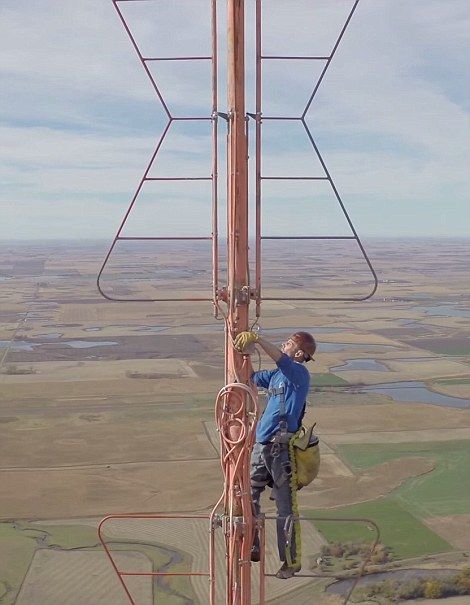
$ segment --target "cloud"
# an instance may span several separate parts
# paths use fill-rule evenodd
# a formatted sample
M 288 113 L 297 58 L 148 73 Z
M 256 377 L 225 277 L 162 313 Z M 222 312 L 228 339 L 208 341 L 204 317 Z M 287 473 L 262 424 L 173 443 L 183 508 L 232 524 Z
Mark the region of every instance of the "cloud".
M 54 236 L 67 224 L 73 237 L 95 236 L 109 237 L 110 225 L 117 226 L 151 155 L 166 120 L 111 2 L 48 0 L 33 4 L 28 0 L 2 0 L 1 12 L 2 142 L 2 237 L 20 231 L 25 237 Z M 470 6 L 466 0 L 414 2 L 406 0 L 362 0 L 308 114 L 309 125 L 359 231 L 371 235 L 432 234 L 467 234 L 470 218 L 468 207 L 469 90 L 467 59 L 470 43 Z M 208 52 L 208 0 L 176 0 L 171 3 L 122 3 L 146 54 Z M 265 4 L 265 52 L 325 52 L 352 2 L 348 0 L 319 0 L 311 11 L 311 2 L 274 0 Z M 186 130 L 175 123 L 162 150 L 158 174 L 168 176 L 178 170 L 192 176 L 209 174 L 208 133 L 189 125 Z M 173 112 L 203 111 L 208 102 L 203 65 L 153 66 L 155 72 Z M 270 111 L 279 111 L 307 97 L 314 81 L 313 65 L 279 63 L 265 71 L 264 97 L 271 102 Z M 287 134 L 270 135 L 266 126 L 265 164 L 272 171 L 318 170 L 306 140 Z M 247 1 L 249 15 L 247 63 L 253 58 L 252 30 L 253 4 Z M 224 10 L 220 2 L 221 71 L 224 65 Z M 202 219 L 196 211 L 185 219 L 203 229 Z M 225 110 L 225 87 L 221 79 L 219 89 L 220 109 Z M 145 12 L 158 9 L 155 20 Z M 247 109 L 253 109 L 251 90 Z M 225 135 L 222 122 L 220 149 Z

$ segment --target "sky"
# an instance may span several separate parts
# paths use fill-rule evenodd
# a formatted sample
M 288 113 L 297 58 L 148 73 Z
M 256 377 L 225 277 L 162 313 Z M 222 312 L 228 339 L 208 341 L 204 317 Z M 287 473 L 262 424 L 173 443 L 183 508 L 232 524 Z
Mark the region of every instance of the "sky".
M 0 140 L 0 239 L 113 239 L 166 122 L 162 109 L 110 0 L 2 0 L 0 7 Z M 361 0 L 307 116 L 309 127 L 356 229 L 362 237 L 464 237 L 470 235 L 470 69 L 470 2 L 466 0 Z M 141 48 L 147 55 L 206 54 L 210 53 L 209 0 L 156 0 L 120 3 Z M 349 0 L 264 0 L 264 52 L 276 54 L 328 54 L 353 2 Z M 263 191 L 263 234 L 268 235 L 345 235 L 350 229 L 326 183 L 266 181 Z M 208 235 L 210 231 L 210 185 L 204 181 L 181 183 L 148 183 L 125 227 L 125 235 Z M 173 123 L 150 174 L 154 176 L 210 176 L 209 123 Z M 299 124 L 264 122 L 263 175 L 322 176 L 322 168 Z M 151 64 L 172 115 L 210 115 L 210 72 L 206 62 Z M 315 82 L 319 63 L 265 61 L 263 115 L 300 115 Z M 247 0 L 247 110 L 253 112 L 253 0 Z M 219 0 L 219 112 L 227 111 L 224 75 L 224 2 Z M 221 211 L 223 216 L 224 178 L 224 133 L 221 127 Z

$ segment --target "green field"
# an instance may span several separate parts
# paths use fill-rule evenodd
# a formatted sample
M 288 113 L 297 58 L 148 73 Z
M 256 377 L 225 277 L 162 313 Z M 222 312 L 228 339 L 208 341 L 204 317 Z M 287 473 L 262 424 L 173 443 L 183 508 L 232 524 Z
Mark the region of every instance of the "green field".
M 368 468 L 392 459 L 421 456 L 429 458 L 435 461 L 436 467 L 432 472 L 412 479 L 393 492 L 390 497 L 401 504 L 401 506 L 419 518 L 457 514 L 468 514 L 470 507 L 470 483 L 469 479 L 470 457 L 470 439 L 453 441 L 389 444 L 376 444 L 344 445 L 339 447 L 339 454 L 347 463 L 358 470 Z
M 344 386 L 350 384 L 342 378 L 341 378 L 334 374 L 330 373 L 321 373 L 317 374 L 311 374 L 311 384 L 312 388 L 318 387 L 331 386 Z
M 420 456 L 432 459 L 436 468 L 431 472 L 411 479 L 382 499 L 327 511 L 323 510 L 310 511 L 313 516 L 329 516 L 369 518 L 377 523 L 381 532 L 381 542 L 392 548 L 395 556 L 399 558 L 405 558 L 454 550 L 452 546 L 425 526 L 421 520 L 428 517 L 458 514 L 468 514 L 470 507 L 470 481 L 468 481 L 470 464 L 470 440 L 455 441 L 387 444 L 340 445 L 337 452 L 355 470 L 363 470 L 394 459 Z M 365 524 L 353 523 L 314 522 L 329 541 L 348 541 L 373 540 L 373 533 Z
M 360 518 L 373 520 L 380 528 L 380 542 L 390 547 L 395 558 L 410 558 L 426 554 L 452 551 L 453 547 L 426 527 L 413 515 L 402 507 L 399 502 L 385 498 L 377 500 L 327 511 L 323 510 L 310 511 L 309 515 L 316 517 L 339 517 Z M 315 526 L 325 537 L 329 542 L 373 542 L 376 534 L 367 523 L 353 522 L 329 522 L 315 521 Z
M 428 349 L 432 350 L 432 351 L 442 355 L 457 356 L 466 356 L 470 355 L 470 348 L 465 346 L 461 347 L 454 347 L 450 345 L 448 346 L 426 347 Z
M 0 542 L 3 548 L 0 558 L 0 603 L 7 605 L 13 605 L 22 582 L 37 549 L 48 547 L 64 550 L 85 548 L 89 550 L 100 550 L 105 558 L 104 550 L 99 541 L 96 529 L 88 526 L 76 525 L 69 526 L 51 525 L 32 526 L 26 523 L 0 523 Z M 170 560 L 169 556 L 164 547 L 160 548 L 159 544 L 148 544 L 132 541 L 109 541 L 110 551 L 130 551 L 139 552 L 146 555 L 152 562 L 153 569 L 159 569 L 168 564 Z M 167 580 L 168 590 L 165 594 L 165 602 L 169 605 L 178 605 L 182 599 L 193 599 L 194 595 L 188 577 L 175 577 Z M 171 567 L 171 571 L 176 572 L 188 571 L 190 564 L 188 556 L 181 552 L 181 562 Z M 160 590 L 158 596 L 155 592 L 155 603 L 163 597 Z

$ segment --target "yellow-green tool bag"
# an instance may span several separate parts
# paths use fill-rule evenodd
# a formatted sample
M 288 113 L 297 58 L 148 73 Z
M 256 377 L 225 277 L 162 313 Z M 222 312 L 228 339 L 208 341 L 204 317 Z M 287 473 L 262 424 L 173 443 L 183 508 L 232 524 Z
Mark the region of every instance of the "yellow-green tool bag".
M 282 383 L 278 388 L 267 392 L 273 395 L 279 395 L 280 427 L 276 440 L 280 443 L 289 443 L 289 456 L 292 467 L 292 483 L 297 483 L 297 490 L 310 484 L 315 478 L 319 471 L 320 462 L 319 439 L 313 432 L 315 424 L 309 427 L 302 425 L 298 431 L 291 437 L 287 430 L 287 419 L 285 405 L 285 399 L 284 386 Z
M 302 425 L 298 432 L 292 437 L 290 451 L 295 459 L 290 461 L 295 463 L 297 484 L 297 489 L 307 486 L 315 479 L 319 471 L 320 462 L 319 439 L 313 432 L 314 425 L 310 427 Z

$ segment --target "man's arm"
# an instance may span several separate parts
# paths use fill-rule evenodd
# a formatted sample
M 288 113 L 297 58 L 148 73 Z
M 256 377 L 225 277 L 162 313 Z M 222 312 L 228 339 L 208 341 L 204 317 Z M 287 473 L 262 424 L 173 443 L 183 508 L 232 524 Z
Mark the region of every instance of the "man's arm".
M 264 338 L 258 335 L 258 339 L 256 343 L 260 345 L 261 347 L 272 360 L 277 363 L 281 358 L 283 354 L 281 350 L 275 345 L 274 345 Z
M 268 389 L 269 387 L 270 380 L 272 376 L 277 370 L 261 370 L 253 373 L 252 372 L 251 379 L 256 386 L 263 388 Z
M 263 349 L 276 363 L 283 373 L 294 385 L 298 387 L 309 382 L 309 373 L 303 365 L 296 363 L 286 355 L 284 355 L 280 349 L 265 339 L 258 335 L 258 340 L 256 344 L 259 344 Z
M 276 364 L 280 368 L 284 375 L 296 385 L 299 386 L 304 383 L 308 384 L 309 380 L 309 374 L 307 369 L 300 363 L 296 363 L 289 357 L 283 353 L 280 349 L 258 334 L 259 333 L 248 331 L 239 333 L 234 342 L 235 348 L 241 352 L 245 351 L 247 347 L 253 344 L 259 344 L 261 347 Z M 263 371 L 259 375 L 259 380 L 258 385 L 263 385 Z M 258 373 L 253 373 L 255 383 Z
M 249 331 L 243 331 L 237 335 L 233 343 L 235 349 L 243 353 L 251 354 L 252 351 L 248 350 L 251 344 L 259 344 L 262 348 L 271 358 L 271 359 L 277 363 L 281 358 L 283 354 L 279 348 L 260 336 L 257 332 Z
M 308 372 L 304 366 L 298 363 L 296 363 L 286 355 L 284 355 L 280 349 L 262 337 L 258 335 L 258 341 L 255 343 L 260 345 L 263 349 L 276 363 L 283 373 L 294 385 L 299 386 L 309 381 L 309 376 Z

